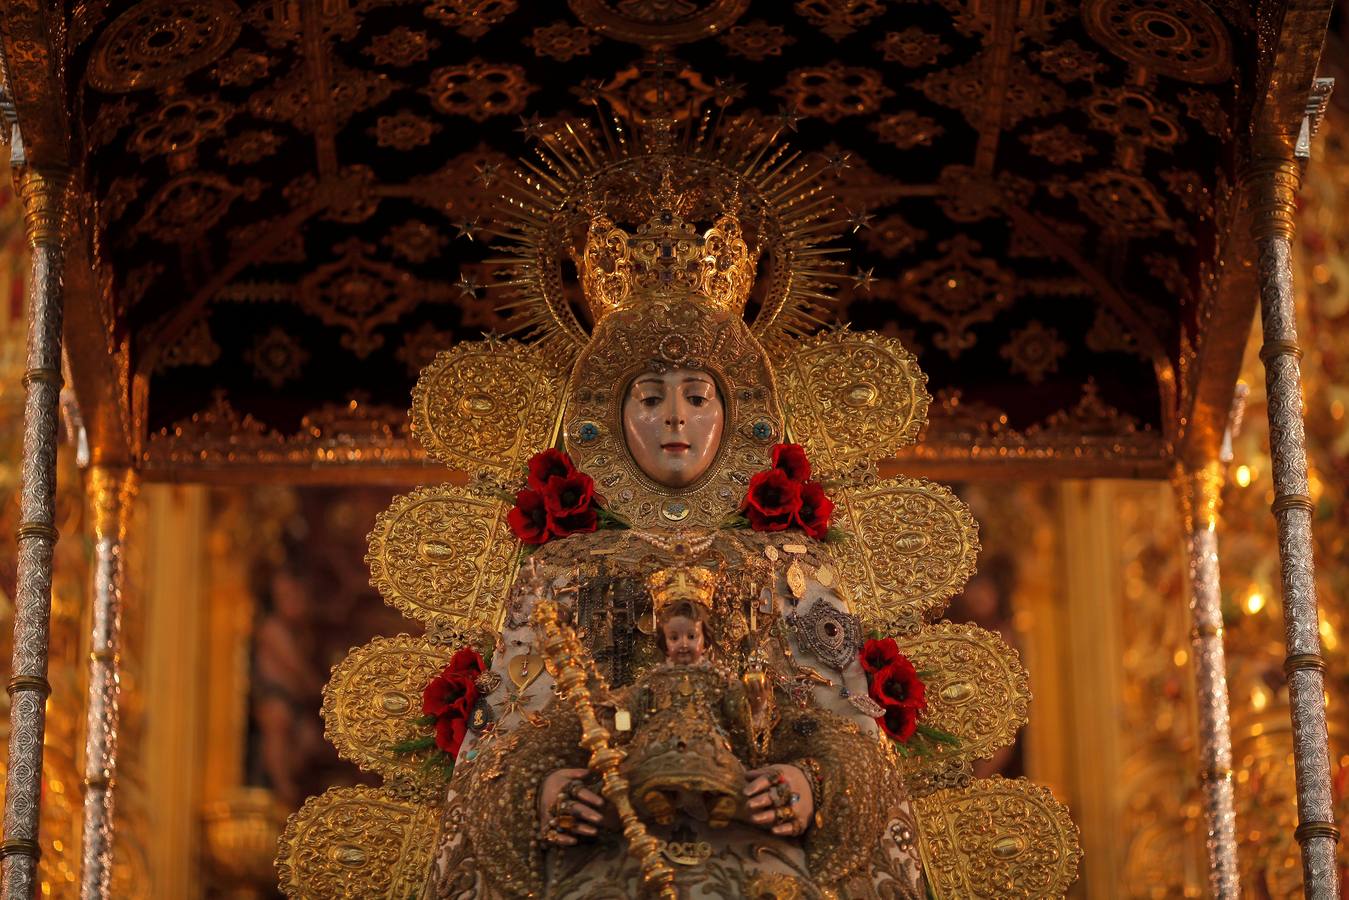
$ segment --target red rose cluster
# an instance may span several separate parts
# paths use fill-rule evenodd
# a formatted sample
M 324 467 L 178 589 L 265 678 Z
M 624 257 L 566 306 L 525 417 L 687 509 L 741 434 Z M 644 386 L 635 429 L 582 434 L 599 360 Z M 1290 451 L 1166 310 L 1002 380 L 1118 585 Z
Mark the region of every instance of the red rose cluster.
M 810 480 L 811 468 L 803 448 L 796 444 L 779 444 L 773 447 L 771 468 L 758 473 L 751 478 L 741 511 L 752 529 L 758 531 L 780 531 L 796 527 L 815 539 L 823 539 L 828 531 L 833 505 L 820 485 Z
M 479 698 L 479 690 L 476 683 L 486 666 L 478 651 L 471 648 L 464 648 L 455 653 L 450 662 L 425 688 L 423 694 L 423 713 L 428 717 L 435 717 L 435 746 L 452 758 L 456 757 L 465 735 L 469 719 Z
M 861 664 L 868 677 L 870 697 L 885 710 L 876 720 L 889 737 L 902 743 L 907 743 L 917 731 L 919 717 L 927 708 L 924 684 L 909 659 L 900 652 L 894 638 L 867 639 L 859 655 Z
M 515 503 L 508 516 L 508 522 L 517 538 L 527 545 L 541 545 L 552 539 L 578 533 L 595 531 L 598 526 L 597 500 L 592 479 L 587 475 L 576 470 L 567 454 L 557 449 L 549 449 L 533 455 L 528 464 L 527 487 L 516 494 Z

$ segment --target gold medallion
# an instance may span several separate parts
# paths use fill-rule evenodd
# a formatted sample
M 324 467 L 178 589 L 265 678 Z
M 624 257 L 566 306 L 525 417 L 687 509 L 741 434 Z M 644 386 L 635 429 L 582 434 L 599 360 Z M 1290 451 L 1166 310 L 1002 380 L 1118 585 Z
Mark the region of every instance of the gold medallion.
M 803 567 L 798 560 L 793 560 L 786 572 L 786 580 L 793 596 L 799 599 L 805 597 L 806 585 L 806 575 Z
M 808 551 L 808 547 L 803 544 L 784 544 L 782 548 L 783 551 L 789 554 L 800 555 L 806 554 Z
M 517 655 L 510 659 L 507 667 L 508 675 L 518 691 L 523 691 L 544 671 L 544 661 L 541 656 L 531 653 Z
M 776 547 L 771 546 L 767 546 L 764 551 L 764 555 L 769 561 L 774 562 L 778 561 L 780 557 L 779 552 Z
M 816 570 L 815 575 L 817 581 L 824 587 L 833 587 L 835 580 L 834 571 L 827 565 L 822 565 Z

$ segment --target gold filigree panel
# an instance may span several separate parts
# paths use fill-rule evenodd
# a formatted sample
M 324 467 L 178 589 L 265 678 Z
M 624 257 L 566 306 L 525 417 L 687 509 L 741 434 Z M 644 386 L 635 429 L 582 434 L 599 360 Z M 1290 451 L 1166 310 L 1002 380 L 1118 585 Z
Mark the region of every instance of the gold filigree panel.
M 518 342 L 492 339 L 463 343 L 441 353 L 422 372 L 413 391 L 412 430 L 430 456 L 451 466 L 512 476 L 522 471 L 529 456 L 542 449 L 552 436 L 561 395 L 559 374 L 538 354 Z
M 943 790 L 915 801 L 922 837 L 922 852 L 925 868 L 938 898 L 1033 898 L 1062 897 L 1076 877 L 1081 855 L 1078 831 L 1067 810 L 1048 790 L 1023 779 L 978 779 L 966 787 Z
M 401 802 L 379 789 L 359 786 L 332 789 L 308 801 L 290 818 L 278 845 L 276 864 L 281 892 L 289 898 L 332 900 L 336 898 L 384 898 L 398 900 L 419 896 L 434 850 L 438 811 L 436 805 Z
M 929 706 L 923 722 L 958 737 L 959 746 L 935 745 L 929 754 L 904 760 L 905 769 L 924 771 L 969 763 L 992 756 L 995 751 L 1014 742 L 1018 730 L 1028 721 L 1030 694 L 1028 675 L 1017 652 L 996 633 L 974 625 L 942 622 L 923 627 L 915 636 L 901 641 L 901 648 L 919 670 L 925 672 L 926 695 Z
M 780 396 L 794 426 L 793 438 L 806 447 L 809 456 L 828 471 L 838 471 L 892 455 L 899 449 L 915 442 L 924 425 L 931 398 L 926 389 L 926 378 L 915 357 L 898 341 L 875 332 L 830 331 L 802 342 L 777 372 Z
M 448 650 L 424 637 L 401 636 L 380 637 L 352 650 L 336 668 L 324 689 L 322 712 L 325 724 L 325 736 L 342 757 L 364 769 L 383 775 L 390 790 L 434 801 L 444 787 L 441 775 L 424 772 L 421 766 L 423 756 L 396 753 L 392 746 L 419 736 L 426 731 L 416 722 L 422 715 L 421 692 L 448 662 Z
M 899 477 L 837 492 L 834 522 L 851 536 L 835 550 L 845 584 L 853 591 L 854 610 L 869 630 L 906 632 L 940 612 L 973 573 L 979 548 L 978 527 L 968 508 L 946 487 L 925 480 Z
M 513 560 L 518 545 L 506 521 L 507 505 L 494 498 L 483 498 L 455 485 L 442 484 L 418 489 L 396 498 L 387 510 L 380 514 L 368 538 L 369 550 L 365 559 L 371 571 L 371 583 L 391 606 L 433 628 L 448 629 L 461 635 L 497 627 L 514 569 Z

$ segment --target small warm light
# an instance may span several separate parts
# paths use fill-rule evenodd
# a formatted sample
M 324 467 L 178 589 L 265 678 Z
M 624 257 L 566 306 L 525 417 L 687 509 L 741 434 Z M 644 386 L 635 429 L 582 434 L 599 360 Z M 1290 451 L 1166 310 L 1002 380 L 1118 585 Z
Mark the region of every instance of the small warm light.
M 1174 662 L 1177 667 L 1184 666 L 1188 660 L 1188 652 L 1184 649 L 1180 649 L 1175 652 L 1173 658 Z
M 1270 698 L 1266 689 L 1261 685 L 1257 685 L 1252 689 L 1251 696 L 1251 703 L 1253 708 L 1257 711 L 1261 711 L 1265 709 L 1268 704 Z
M 1345 406 L 1343 402 L 1339 400 L 1333 400 L 1330 406 L 1330 411 L 1332 418 L 1338 421 L 1344 417 L 1345 411 Z
M 1249 486 L 1252 480 L 1252 472 L 1249 466 L 1245 465 L 1237 466 L 1235 474 L 1236 483 L 1243 488 Z
M 1337 649 L 1339 644 L 1337 633 L 1329 621 L 1323 618 L 1319 623 L 1319 631 L 1321 639 L 1325 649 L 1333 651 Z
M 1320 477 L 1314 472 L 1310 472 L 1308 477 L 1309 491 L 1311 497 L 1313 501 L 1318 501 L 1324 490 L 1324 483 Z
M 948 289 L 955 289 L 958 285 L 958 280 L 954 278 L 948 278 L 946 285 Z
M 1324 264 L 1316 264 L 1313 268 L 1312 273 L 1312 277 L 1317 284 L 1325 284 L 1329 282 L 1331 278 L 1331 273 L 1329 267 Z
M 1245 600 L 1245 608 L 1248 614 L 1254 615 L 1260 612 L 1264 607 L 1266 603 L 1266 599 L 1262 592 L 1257 589 L 1252 589 Z

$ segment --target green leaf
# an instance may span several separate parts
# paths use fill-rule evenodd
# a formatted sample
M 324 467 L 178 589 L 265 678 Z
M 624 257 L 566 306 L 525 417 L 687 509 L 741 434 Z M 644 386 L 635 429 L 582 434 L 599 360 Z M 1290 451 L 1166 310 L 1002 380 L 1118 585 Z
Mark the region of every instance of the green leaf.
M 434 735 L 425 735 L 409 739 L 391 746 L 390 751 L 401 754 L 410 754 L 420 752 L 435 747 L 435 739 Z
M 845 543 L 851 539 L 850 533 L 842 529 L 835 526 L 831 526 L 825 531 L 824 542 L 830 544 L 838 544 Z
M 946 744 L 952 746 L 959 746 L 961 741 L 955 736 L 942 730 L 920 723 L 917 727 L 918 733 L 929 740 Z

